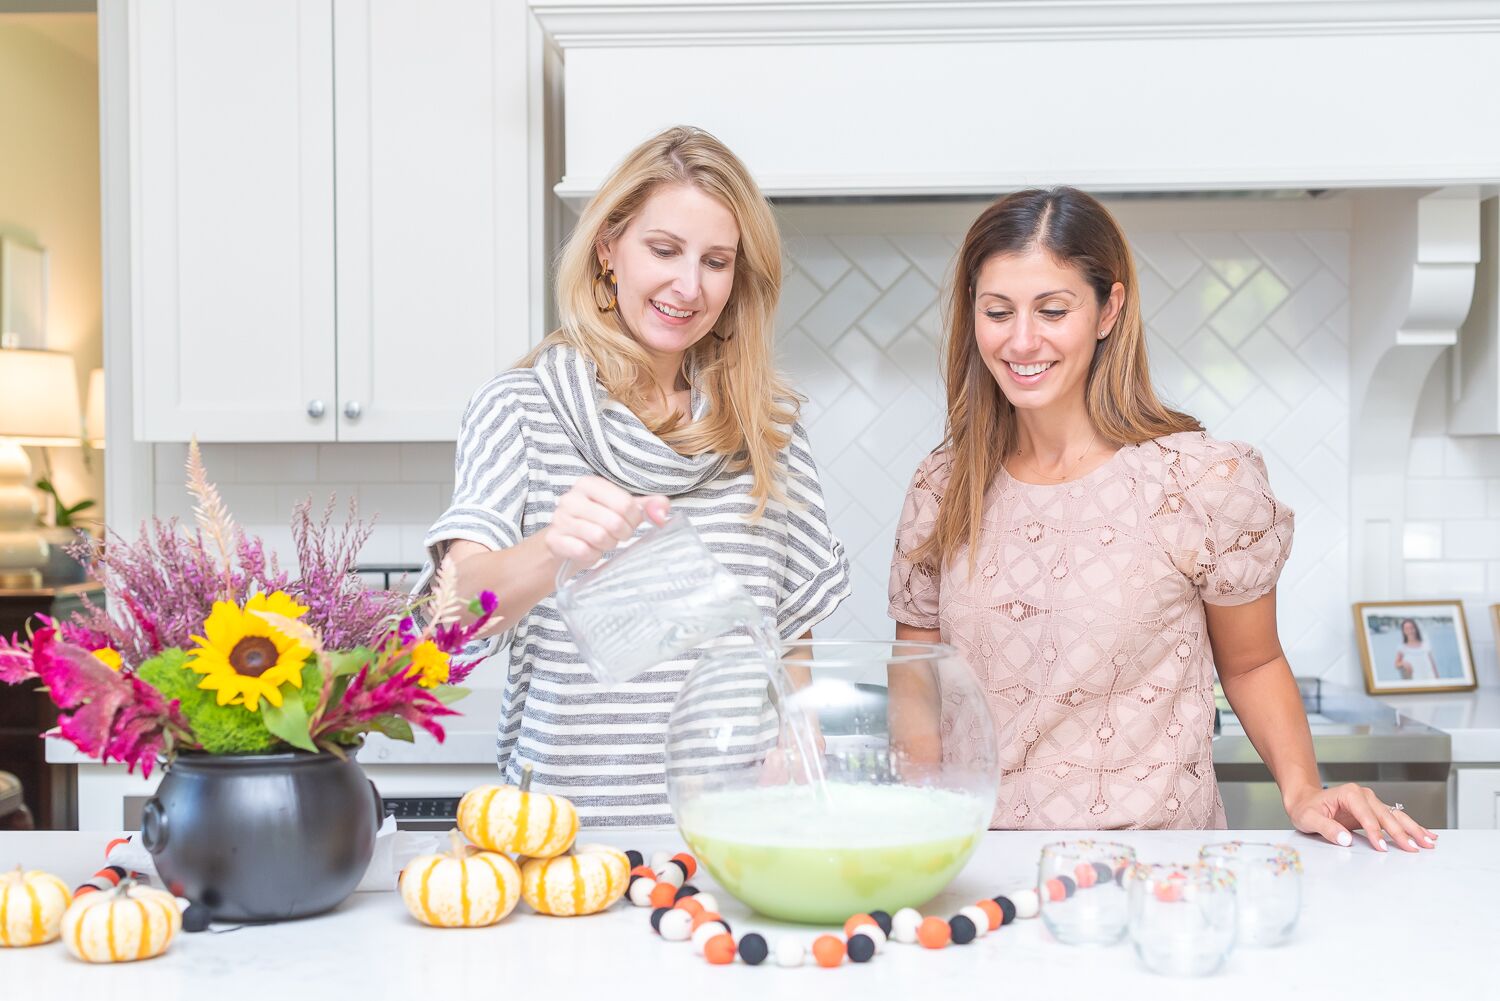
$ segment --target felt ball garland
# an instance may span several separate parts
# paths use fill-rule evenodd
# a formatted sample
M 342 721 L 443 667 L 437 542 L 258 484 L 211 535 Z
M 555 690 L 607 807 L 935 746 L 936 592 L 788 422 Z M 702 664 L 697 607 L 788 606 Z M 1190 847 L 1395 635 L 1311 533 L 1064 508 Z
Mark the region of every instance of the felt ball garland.
M 935 949 L 968 944 L 1017 920 L 1035 918 L 1039 913 L 1042 893 L 1054 902 L 1099 885 L 1122 881 L 1125 866 L 1115 869 L 1103 863 L 1080 864 L 1072 875 L 1055 876 L 1040 887 L 1025 887 L 973 903 L 946 919 L 905 907 L 892 914 L 880 910 L 850 916 L 840 934 L 820 934 L 808 944 L 796 935 L 781 935 L 773 943 L 754 931 L 738 937 L 719 913 L 717 899 L 688 882 L 698 871 L 697 861 L 688 853 L 655 853 L 650 866 L 638 863 L 640 852 L 626 852 L 633 864 L 627 898 L 638 906 L 651 908 L 650 923 L 653 931 L 666 941 L 688 941 L 711 965 L 730 965 L 738 958 L 744 965 L 759 966 L 770 960 L 781 967 L 801 967 L 810 959 L 822 968 L 834 968 L 847 963 L 867 964 L 892 941 Z

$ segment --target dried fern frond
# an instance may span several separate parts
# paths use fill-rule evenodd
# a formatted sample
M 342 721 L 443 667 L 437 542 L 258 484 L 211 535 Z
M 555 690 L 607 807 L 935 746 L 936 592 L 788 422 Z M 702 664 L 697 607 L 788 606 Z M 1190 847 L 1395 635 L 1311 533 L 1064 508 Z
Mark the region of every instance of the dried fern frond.
M 235 549 L 238 532 L 228 511 L 215 485 L 208 480 L 200 449 L 195 436 L 191 440 L 186 463 L 187 487 L 195 500 L 194 515 L 200 530 L 213 541 L 219 552 L 225 576 L 228 601 L 236 600 L 232 570 L 232 555 Z
M 451 555 L 445 555 L 433 578 L 427 612 L 430 629 L 458 621 L 468 604 L 457 593 L 457 575 L 456 564 Z

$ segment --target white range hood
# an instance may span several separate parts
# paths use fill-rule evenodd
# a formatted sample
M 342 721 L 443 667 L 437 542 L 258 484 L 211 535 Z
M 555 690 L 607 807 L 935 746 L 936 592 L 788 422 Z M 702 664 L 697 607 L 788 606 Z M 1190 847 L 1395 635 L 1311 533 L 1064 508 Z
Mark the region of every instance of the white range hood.
M 1435 186 L 1500 182 L 1500 5 L 1493 0 L 997 0 L 754 0 L 654 0 L 532 0 L 539 46 L 548 56 L 552 93 L 561 92 L 564 150 L 558 193 L 570 199 L 588 196 L 624 152 L 661 127 L 688 122 L 715 132 L 746 160 L 769 196 L 981 195 L 1037 184 L 1069 183 L 1104 191 Z

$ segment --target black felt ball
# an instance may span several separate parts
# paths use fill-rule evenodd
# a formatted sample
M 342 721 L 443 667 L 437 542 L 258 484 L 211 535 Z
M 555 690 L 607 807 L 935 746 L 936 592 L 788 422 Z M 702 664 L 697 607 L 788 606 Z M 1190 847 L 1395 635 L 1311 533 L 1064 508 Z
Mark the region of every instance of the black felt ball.
M 963 915 L 957 915 L 949 921 L 952 943 L 957 944 L 967 944 L 973 941 L 977 934 L 976 927 L 971 919 Z
M 1064 888 L 1065 898 L 1070 898 L 1076 891 L 1077 885 L 1074 879 L 1068 876 L 1065 875 L 1056 877 Z
M 993 898 L 995 903 L 999 906 L 1002 912 L 1002 925 L 1010 924 L 1015 920 L 1016 914 L 1016 905 L 1007 897 L 1002 895 Z
M 764 961 L 769 954 L 768 944 L 762 935 L 755 933 L 750 933 L 739 939 L 738 950 L 741 959 L 748 965 L 758 965 Z
M 875 921 L 885 935 L 889 937 L 891 932 L 892 924 L 892 918 L 890 914 L 884 911 L 878 910 L 870 912 L 869 916 Z
M 211 922 L 212 916 L 207 907 L 201 904 L 190 904 L 182 913 L 182 926 L 185 931 L 194 933 L 206 930 Z
M 876 944 L 873 938 L 867 934 L 857 933 L 848 938 L 847 953 L 849 960 L 856 963 L 868 962 L 874 956 L 876 949 Z

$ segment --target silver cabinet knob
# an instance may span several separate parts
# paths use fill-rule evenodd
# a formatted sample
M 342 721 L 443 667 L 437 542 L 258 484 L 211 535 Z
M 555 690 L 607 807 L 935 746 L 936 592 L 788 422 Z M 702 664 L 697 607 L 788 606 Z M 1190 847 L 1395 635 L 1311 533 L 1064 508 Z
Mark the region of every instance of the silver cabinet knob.
M 326 411 L 325 402 L 320 399 L 313 399 L 308 402 L 306 410 L 309 417 L 316 419 L 322 418 Z
M 351 420 L 358 419 L 362 413 L 362 405 L 357 401 L 350 401 L 346 403 L 343 409 L 344 416 Z

